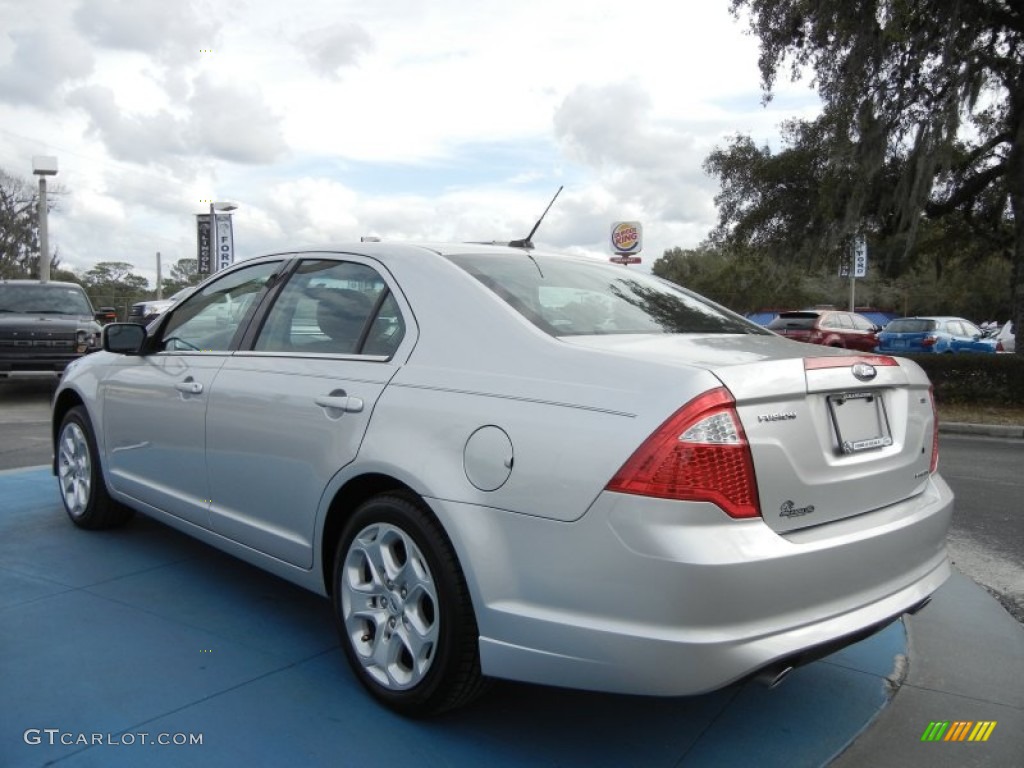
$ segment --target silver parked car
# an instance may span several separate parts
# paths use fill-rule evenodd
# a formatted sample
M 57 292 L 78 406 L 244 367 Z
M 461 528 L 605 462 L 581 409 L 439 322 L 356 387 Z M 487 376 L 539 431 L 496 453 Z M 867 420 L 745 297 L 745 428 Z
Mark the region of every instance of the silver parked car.
M 358 679 L 383 703 L 406 714 L 430 714 L 466 704 L 494 677 L 604 691 L 673 696 L 710 691 L 759 672 L 771 675 L 868 634 L 923 603 L 950 573 L 944 542 L 954 499 L 937 471 L 938 441 L 929 381 L 915 362 L 816 347 L 785 339 L 674 285 L 623 267 L 511 246 L 362 244 L 265 256 L 218 273 L 149 328 L 123 323 L 106 326 L 102 350 L 70 366 L 53 400 L 54 471 L 68 515 L 83 528 L 123 524 L 135 509 L 331 599 L 345 652 Z

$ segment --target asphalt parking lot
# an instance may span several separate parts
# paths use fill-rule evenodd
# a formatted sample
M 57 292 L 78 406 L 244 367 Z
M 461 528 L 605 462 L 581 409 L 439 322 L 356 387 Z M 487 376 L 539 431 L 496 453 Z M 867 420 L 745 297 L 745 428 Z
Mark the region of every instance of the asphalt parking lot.
M 0 472 L 0 710 L 0 765 L 362 765 L 384 761 L 407 765 L 589 765 L 784 766 L 1024 766 L 1024 632 L 988 594 L 965 577 L 955 574 L 928 608 L 868 640 L 797 671 L 775 691 L 750 681 L 701 697 L 658 699 L 603 695 L 500 682 L 473 708 L 428 722 L 404 720 L 380 708 L 365 695 L 343 662 L 327 602 L 139 515 L 123 530 L 98 534 L 75 529 L 65 518 L 52 476 L 47 471 L 46 396 L 23 382 L 0 394 L 4 456 L 29 468 Z M 920 739 L 932 721 L 997 722 L 986 743 L 925 743 Z
M 21 467 L 41 465 L 49 462 L 52 452 L 49 437 L 50 399 L 57 383 L 56 379 L 13 378 L 0 380 L 0 470 Z

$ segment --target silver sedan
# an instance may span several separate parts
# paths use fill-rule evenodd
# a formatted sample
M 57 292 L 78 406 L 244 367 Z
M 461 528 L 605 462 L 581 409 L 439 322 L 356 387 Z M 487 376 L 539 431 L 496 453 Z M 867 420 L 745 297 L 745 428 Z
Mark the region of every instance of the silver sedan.
M 53 405 L 54 469 L 69 518 L 84 529 L 121 525 L 137 510 L 331 599 L 345 653 L 358 679 L 378 700 L 405 714 L 431 714 L 464 705 L 494 677 L 613 692 L 677 696 L 709 691 L 759 672 L 772 675 L 865 635 L 922 604 L 950 573 L 944 542 L 954 500 L 939 473 L 936 423 L 928 379 L 913 361 L 817 348 L 783 339 L 684 289 L 624 267 L 524 248 L 362 243 L 260 257 L 218 273 L 153 325 L 111 324 L 104 329 L 103 350 L 71 365 L 58 388 Z

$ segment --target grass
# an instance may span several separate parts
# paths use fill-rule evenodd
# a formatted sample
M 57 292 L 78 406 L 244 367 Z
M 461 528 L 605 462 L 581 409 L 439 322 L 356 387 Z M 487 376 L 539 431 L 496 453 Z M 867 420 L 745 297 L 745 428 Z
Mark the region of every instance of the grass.
M 1024 407 L 1018 406 L 990 406 L 955 404 L 940 404 L 938 408 L 940 422 L 953 422 L 1018 426 L 1024 426 Z

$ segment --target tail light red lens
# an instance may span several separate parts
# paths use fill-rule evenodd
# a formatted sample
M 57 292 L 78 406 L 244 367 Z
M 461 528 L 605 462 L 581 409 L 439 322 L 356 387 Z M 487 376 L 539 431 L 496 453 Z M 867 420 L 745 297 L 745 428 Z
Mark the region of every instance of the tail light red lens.
M 921 346 L 925 347 L 929 347 L 935 345 L 937 341 L 937 338 L 933 336 L 925 336 L 921 341 Z
M 607 485 L 607 490 L 668 499 L 712 502 L 733 518 L 751 518 L 760 516 L 756 482 L 750 448 L 736 411 L 734 397 L 724 388 L 718 388 L 699 396 L 682 407 L 659 427 L 634 453 Z
M 804 358 L 804 367 L 806 371 L 836 368 L 848 368 L 857 363 L 867 363 L 875 367 L 891 367 L 898 366 L 896 359 L 886 355 L 844 355 L 842 356 L 828 356 L 809 358 Z
M 935 401 L 933 388 L 929 387 L 929 393 L 933 414 L 933 433 L 932 448 L 930 466 L 930 473 L 935 473 L 938 467 L 939 453 L 939 422 L 936 403 Z

